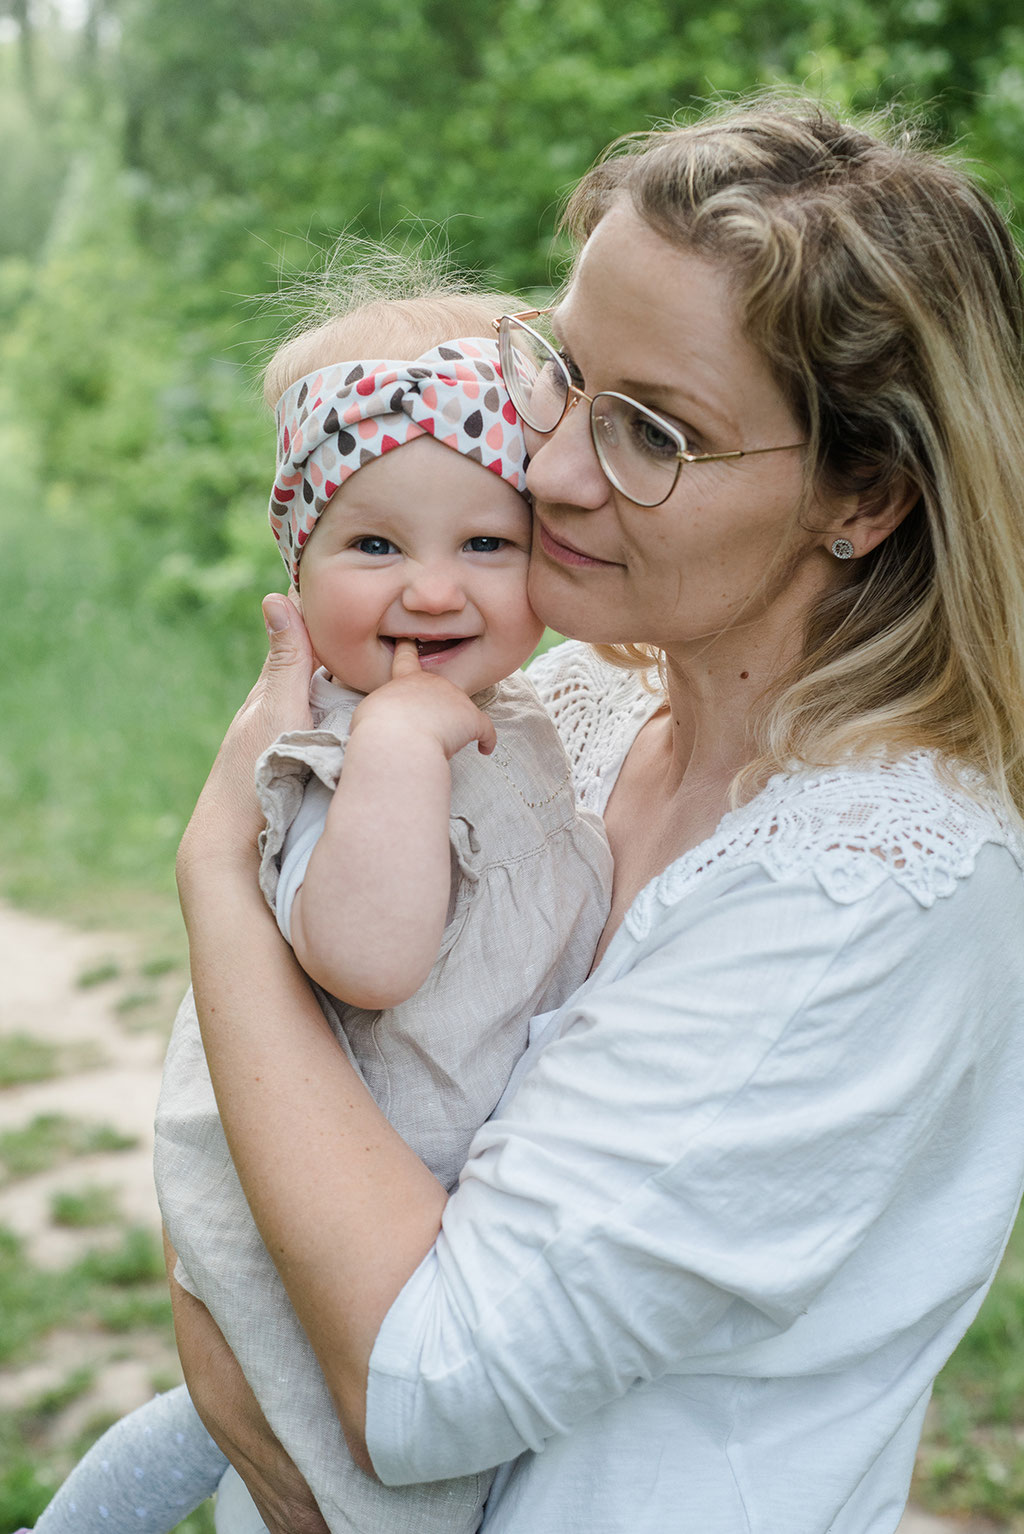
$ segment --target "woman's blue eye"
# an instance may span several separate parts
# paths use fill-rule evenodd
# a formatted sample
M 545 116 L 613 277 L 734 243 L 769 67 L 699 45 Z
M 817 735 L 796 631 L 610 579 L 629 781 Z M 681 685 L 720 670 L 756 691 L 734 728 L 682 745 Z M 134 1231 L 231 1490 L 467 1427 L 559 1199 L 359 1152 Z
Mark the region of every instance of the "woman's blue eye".
M 679 449 L 677 442 L 657 421 L 639 411 L 633 411 L 629 421 L 630 434 L 635 445 L 640 452 L 649 457 L 659 459 L 673 459 L 678 457 Z
M 496 552 L 504 546 L 508 540 L 495 536 L 477 536 L 467 541 L 465 548 L 473 552 L 487 553 Z
M 358 551 L 370 555 L 379 556 L 397 553 L 399 549 L 389 540 L 379 535 L 370 535 L 358 540 L 354 546 Z

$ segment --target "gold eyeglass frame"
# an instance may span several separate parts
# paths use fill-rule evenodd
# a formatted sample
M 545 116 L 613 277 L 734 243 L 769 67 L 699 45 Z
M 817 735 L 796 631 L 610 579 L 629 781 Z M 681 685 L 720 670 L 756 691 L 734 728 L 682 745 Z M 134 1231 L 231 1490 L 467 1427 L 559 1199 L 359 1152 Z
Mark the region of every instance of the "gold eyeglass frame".
M 567 413 L 582 401 L 588 401 L 591 439 L 603 473 L 620 493 L 636 504 L 649 509 L 660 505 L 671 496 L 677 484 L 681 464 L 710 463 L 774 452 L 791 450 L 807 446 L 806 442 L 751 449 L 736 449 L 713 454 L 695 454 L 689 450 L 684 433 L 655 411 L 619 391 L 601 390 L 595 395 L 589 395 L 572 382 L 565 362 L 548 340 L 525 322 L 553 313 L 553 306 L 501 317 L 491 322 L 500 342 L 503 324 L 508 321 L 522 329 L 549 353 L 565 381 L 566 397 L 559 419 L 550 427 L 542 428 L 535 425 L 520 411 L 526 424 L 542 435 L 551 435 L 561 424 Z M 603 397 L 621 401 L 655 423 L 677 447 L 675 469 L 671 486 L 659 500 L 650 502 L 636 500 L 622 485 L 614 472 L 607 464 L 599 441 L 594 415 L 595 402 Z

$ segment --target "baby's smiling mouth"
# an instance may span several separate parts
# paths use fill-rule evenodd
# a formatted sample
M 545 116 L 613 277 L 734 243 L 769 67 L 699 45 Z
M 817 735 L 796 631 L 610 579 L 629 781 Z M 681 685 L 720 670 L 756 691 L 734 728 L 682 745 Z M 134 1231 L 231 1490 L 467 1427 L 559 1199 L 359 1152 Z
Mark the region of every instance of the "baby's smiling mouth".
M 382 636 L 386 644 L 393 649 L 396 645 L 399 639 L 411 640 L 416 644 L 419 657 L 434 656 L 451 650 L 468 641 L 473 636 L 463 635 L 435 638 L 422 638 L 410 635 L 400 636 Z

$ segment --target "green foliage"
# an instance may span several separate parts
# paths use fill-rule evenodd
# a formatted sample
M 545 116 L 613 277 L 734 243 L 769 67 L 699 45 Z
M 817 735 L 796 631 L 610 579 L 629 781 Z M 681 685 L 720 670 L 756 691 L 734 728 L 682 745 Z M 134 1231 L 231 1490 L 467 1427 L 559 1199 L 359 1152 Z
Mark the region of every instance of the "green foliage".
M 1024 1222 L 1018 1223 L 993 1287 L 977 1318 L 937 1382 L 920 1453 L 916 1486 L 919 1496 L 938 1511 L 980 1513 L 1015 1530 L 1024 1527 L 1024 1443 L 1021 1432 L 1022 1403 L 1024 1399 Z
M 255 386 L 257 364 L 285 319 L 251 301 L 317 260 L 342 228 L 379 237 L 411 217 L 445 232 L 459 261 L 507 287 L 544 288 L 565 252 L 552 238 L 558 206 L 574 179 L 614 136 L 683 113 L 712 96 L 788 81 L 860 108 L 896 101 L 916 110 L 938 136 L 961 139 L 1009 204 L 1024 185 L 1018 147 L 1024 122 L 1024 35 L 1009 0 L 988 0 L 983 23 L 967 0 L 730 1 L 696 9 L 674 0 L 615 6 L 610 0 L 384 1 L 339 23 L 331 0 L 91 0 L 85 28 L 32 35 L 31 57 L 16 43 L 0 44 L 0 207 L 0 448 L 6 469 L 0 599 L 6 645 L 0 717 L 18 724 L 0 738 L 0 814 L 9 833 L 0 890 L 25 901 L 78 904 L 111 885 L 170 891 L 173 849 L 225 722 L 242 698 L 263 646 L 256 599 L 284 577 L 264 521 L 273 433 Z

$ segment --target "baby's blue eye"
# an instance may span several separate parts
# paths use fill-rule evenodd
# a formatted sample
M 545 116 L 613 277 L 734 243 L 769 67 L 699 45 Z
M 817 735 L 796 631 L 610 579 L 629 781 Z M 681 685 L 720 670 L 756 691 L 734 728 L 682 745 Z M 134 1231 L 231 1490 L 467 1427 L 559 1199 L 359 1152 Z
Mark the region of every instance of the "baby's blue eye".
M 469 539 L 464 547 L 470 551 L 484 553 L 496 552 L 506 544 L 507 540 L 496 536 L 480 536 Z
M 379 556 L 397 553 L 399 549 L 389 540 L 379 535 L 371 535 L 360 539 L 355 543 L 354 547 L 364 554 Z

